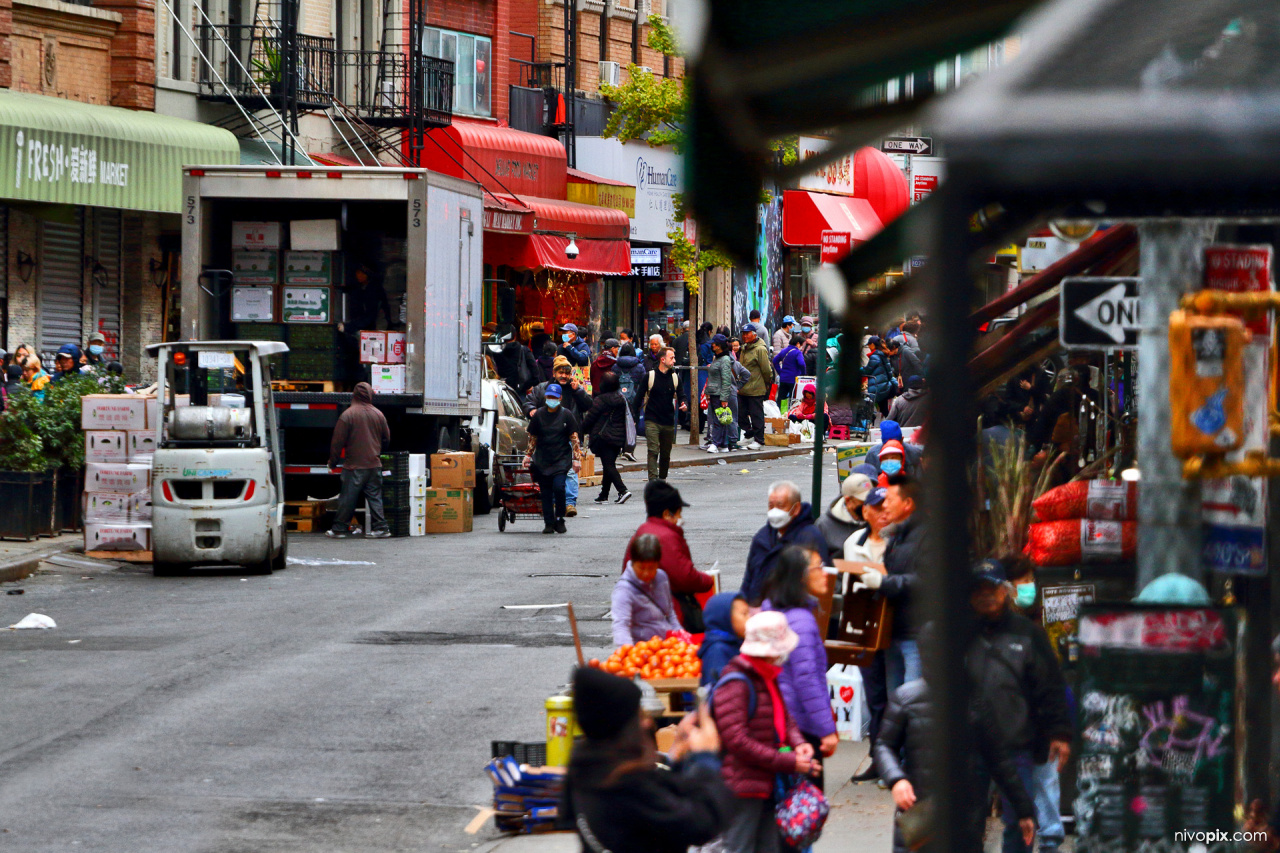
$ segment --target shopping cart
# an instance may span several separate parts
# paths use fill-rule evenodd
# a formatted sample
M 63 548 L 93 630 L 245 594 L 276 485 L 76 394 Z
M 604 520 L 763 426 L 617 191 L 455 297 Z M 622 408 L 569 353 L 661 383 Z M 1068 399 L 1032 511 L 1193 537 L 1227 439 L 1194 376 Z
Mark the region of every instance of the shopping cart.
M 869 395 L 864 397 L 854 410 L 853 417 L 853 422 L 850 427 L 850 436 L 853 440 L 864 441 L 869 437 L 871 429 L 875 423 L 878 410 L 875 400 Z
M 500 532 L 505 531 L 507 524 L 519 518 L 542 519 L 542 510 L 540 489 L 528 469 L 523 466 L 523 455 L 499 455 L 497 459 L 498 471 L 497 491 L 498 525 Z

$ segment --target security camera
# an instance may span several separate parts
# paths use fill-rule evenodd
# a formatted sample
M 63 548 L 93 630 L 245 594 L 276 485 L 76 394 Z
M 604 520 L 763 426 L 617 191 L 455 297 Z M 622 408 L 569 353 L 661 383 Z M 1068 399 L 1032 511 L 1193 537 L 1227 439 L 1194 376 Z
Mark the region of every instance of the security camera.
M 566 257 L 571 260 L 576 259 L 580 253 L 574 235 L 570 235 L 570 239 L 565 251 Z

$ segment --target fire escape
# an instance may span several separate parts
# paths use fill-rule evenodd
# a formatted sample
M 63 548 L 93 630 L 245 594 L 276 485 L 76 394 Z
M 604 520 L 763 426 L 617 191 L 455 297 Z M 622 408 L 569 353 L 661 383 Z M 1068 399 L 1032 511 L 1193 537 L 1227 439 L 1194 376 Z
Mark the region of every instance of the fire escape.
M 416 163 L 428 130 L 451 124 L 454 71 L 452 62 L 422 54 L 426 0 L 386 0 L 382 17 L 382 40 L 377 49 L 339 50 L 333 39 L 298 33 L 299 0 L 254 0 L 251 17 L 244 21 L 243 5 L 231 3 L 228 23 L 214 23 L 199 4 L 193 5 L 201 19 L 183 30 L 195 53 L 200 99 L 232 107 L 216 123 L 243 138 L 258 141 L 282 164 L 312 163 L 299 137 L 299 116 L 306 114 L 323 115 L 355 158 L 369 165 L 380 165 L 389 159 L 400 166 Z M 174 0 L 161 0 L 173 16 Z

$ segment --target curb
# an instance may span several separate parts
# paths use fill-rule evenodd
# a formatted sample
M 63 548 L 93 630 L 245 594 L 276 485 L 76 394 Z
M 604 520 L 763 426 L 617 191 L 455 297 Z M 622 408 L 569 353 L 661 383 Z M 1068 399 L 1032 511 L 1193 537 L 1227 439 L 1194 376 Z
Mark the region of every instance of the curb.
M 6 583 L 18 581 L 26 578 L 35 573 L 40 562 L 57 555 L 74 549 L 74 542 L 66 545 L 53 547 L 14 558 L 6 562 L 0 563 L 0 583 Z
M 810 445 L 793 448 L 782 448 L 726 454 L 711 454 L 701 450 L 702 456 L 693 458 L 679 459 L 671 459 L 669 469 L 715 465 L 722 460 L 729 464 L 737 462 L 749 462 L 769 460 L 793 456 L 812 455 L 814 446 Z M 620 473 L 647 472 L 647 462 L 643 460 L 635 463 L 627 462 L 617 466 Z

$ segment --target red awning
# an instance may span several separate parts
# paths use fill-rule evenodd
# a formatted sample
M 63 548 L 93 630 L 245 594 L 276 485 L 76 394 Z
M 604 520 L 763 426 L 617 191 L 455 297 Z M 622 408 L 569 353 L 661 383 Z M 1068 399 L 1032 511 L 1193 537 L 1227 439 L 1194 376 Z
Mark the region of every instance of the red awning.
M 522 234 L 533 233 L 533 210 L 525 205 L 491 193 L 484 193 L 484 202 L 483 227 L 486 232 L 500 232 Z
M 513 233 L 555 232 L 572 233 L 579 238 L 627 240 L 629 236 L 629 219 L 625 213 L 618 210 L 566 201 L 527 196 L 516 197 L 485 193 L 485 231 Z
M 500 233 L 485 233 L 484 258 L 486 263 L 524 269 L 548 268 L 594 275 L 629 275 L 631 270 L 629 242 L 625 240 L 577 239 L 578 257 L 571 260 L 564 254 L 569 242 L 568 238 L 547 234 L 533 234 L 525 236 Z
M 499 195 L 535 196 L 548 198 L 565 197 L 567 157 L 563 144 L 553 138 L 486 123 L 456 118 L 451 126 L 427 131 L 420 164 L 426 168 L 456 177 L 481 183 L 487 189 Z
M 338 166 L 361 167 L 372 165 L 380 165 L 377 163 L 363 163 L 356 159 L 348 156 L 329 152 L 327 153 L 313 153 L 309 154 L 312 160 L 321 165 Z
M 606 178 L 571 167 L 567 169 L 567 177 L 569 182 L 574 183 L 587 183 L 611 186 L 628 187 L 634 186 L 623 181 L 618 181 Z
M 797 190 L 785 190 L 783 202 L 783 243 L 790 246 L 820 246 L 821 232 L 827 230 L 850 233 L 855 244 L 867 241 L 882 229 L 882 223 L 866 199 Z

